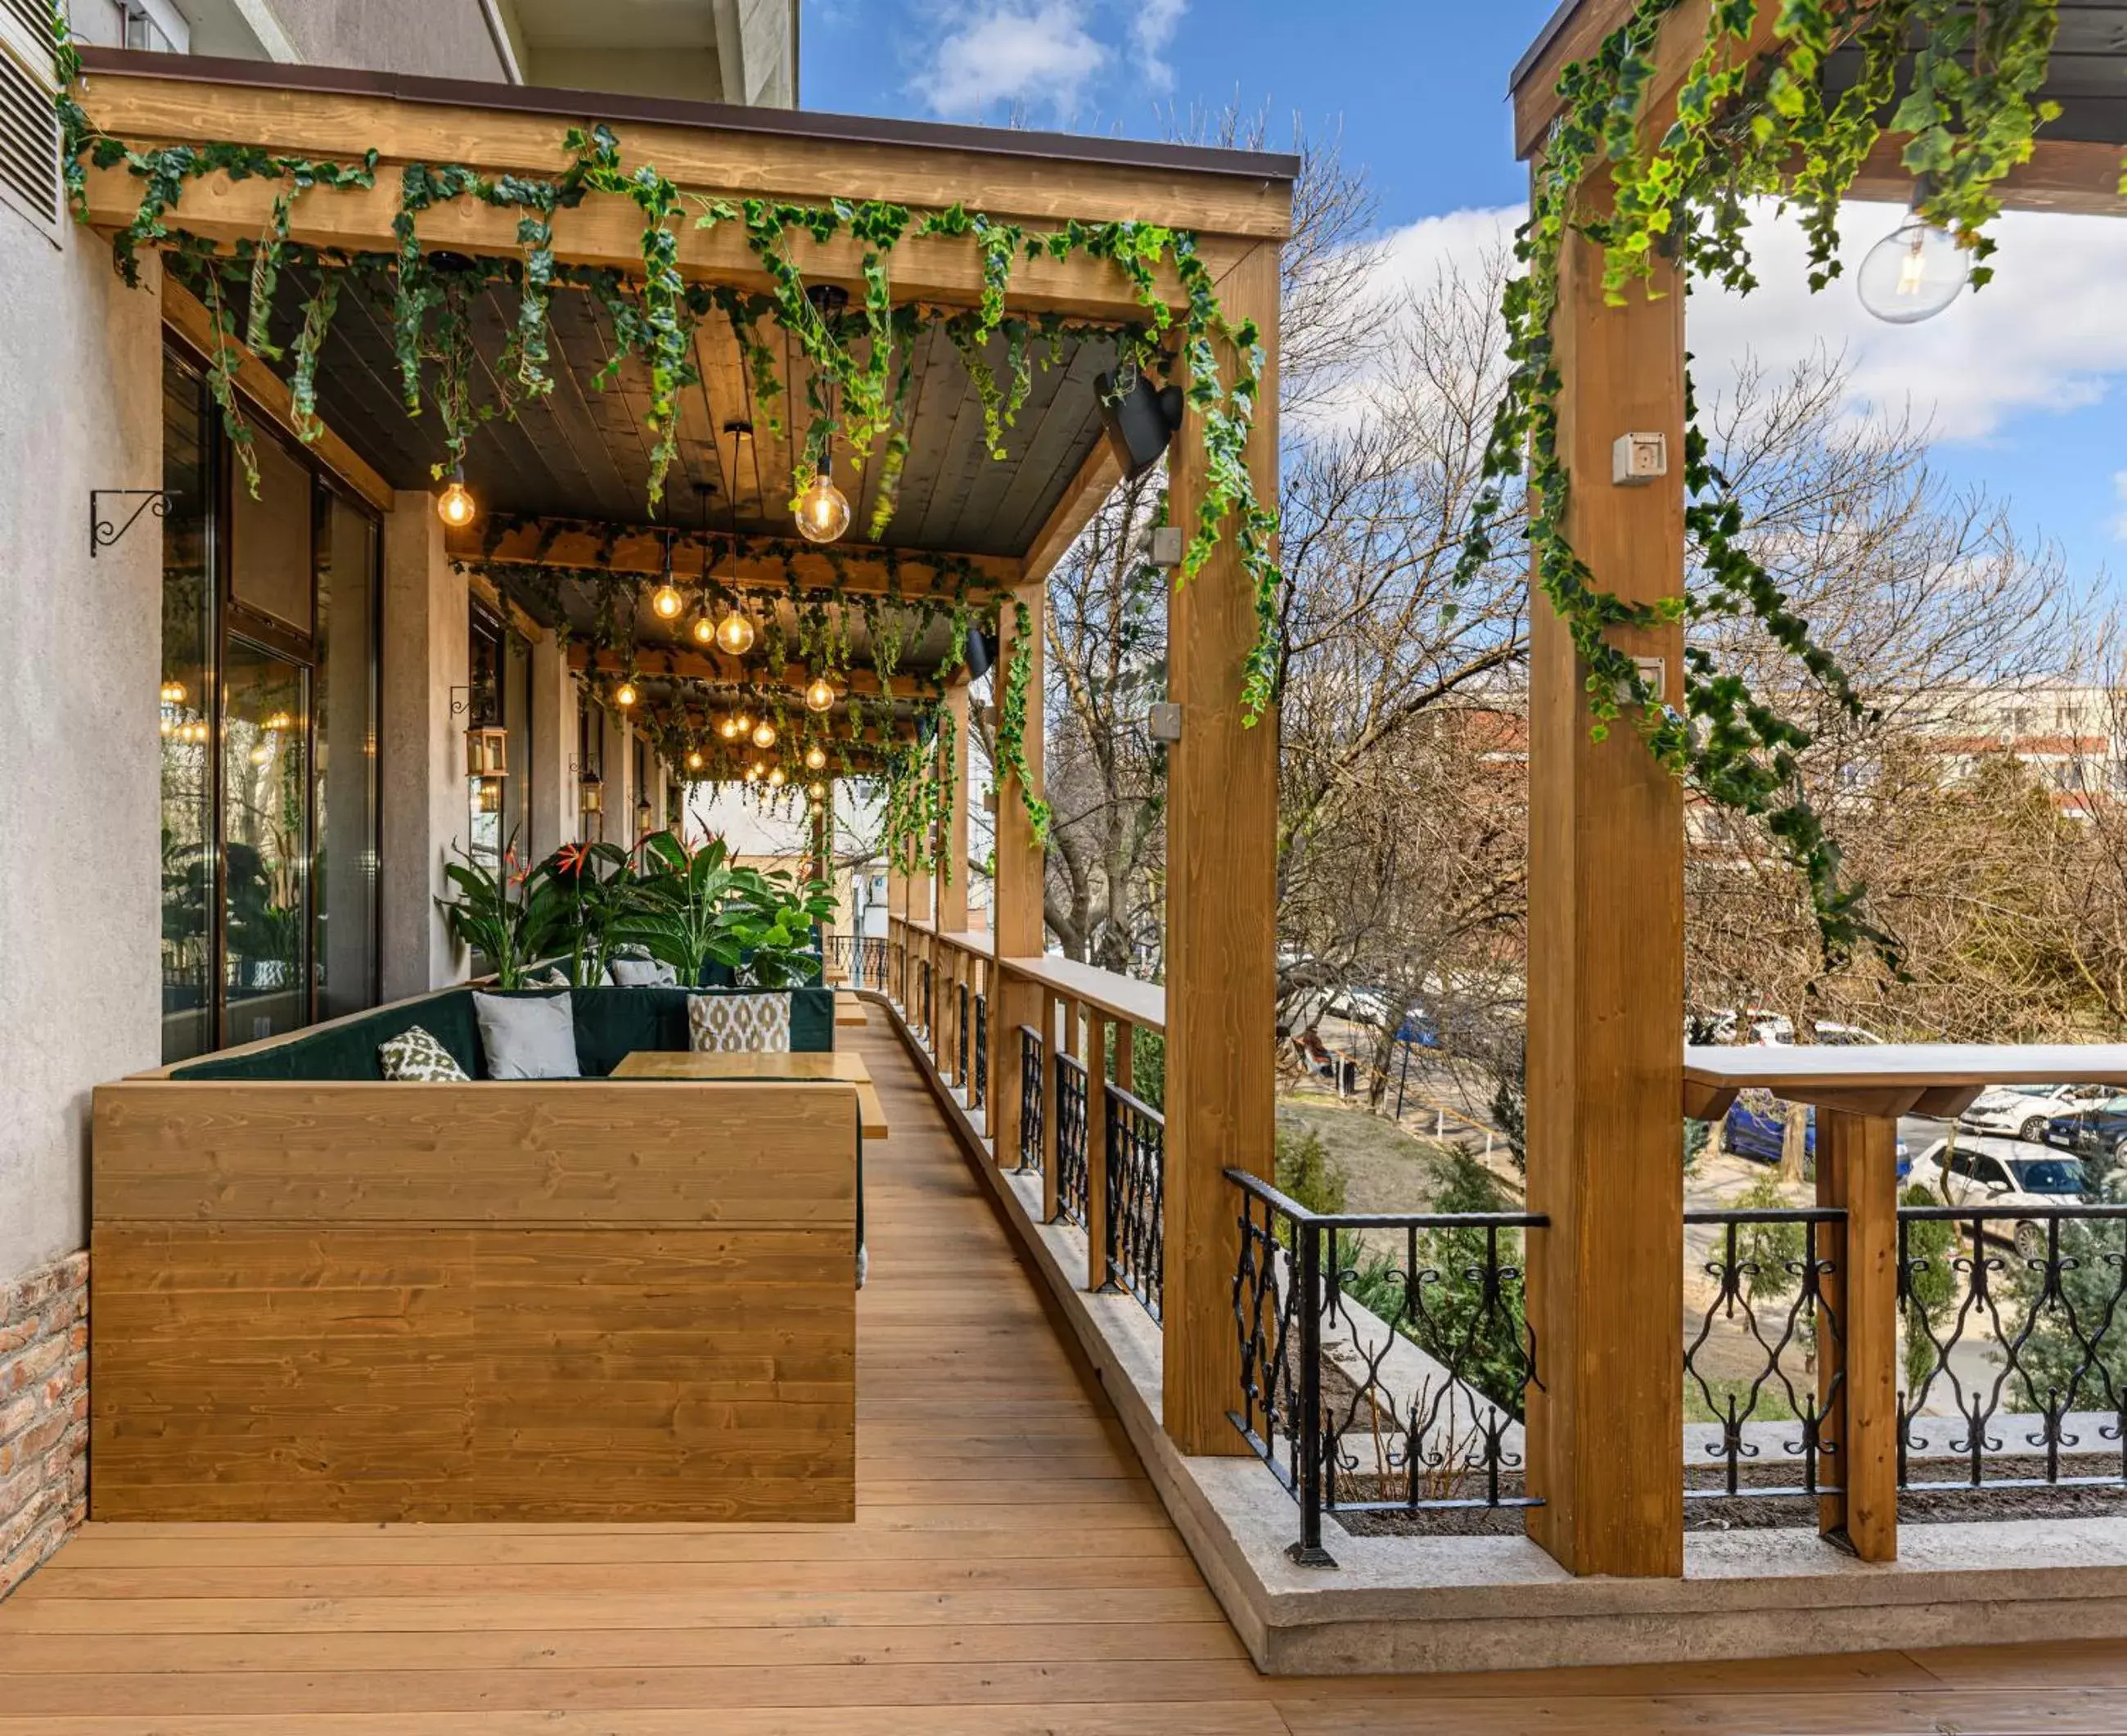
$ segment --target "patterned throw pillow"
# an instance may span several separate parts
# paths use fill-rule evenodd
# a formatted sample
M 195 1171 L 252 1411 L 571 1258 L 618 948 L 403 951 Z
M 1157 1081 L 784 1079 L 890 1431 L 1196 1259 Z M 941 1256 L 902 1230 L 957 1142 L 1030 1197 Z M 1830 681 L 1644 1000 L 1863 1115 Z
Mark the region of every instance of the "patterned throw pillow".
M 468 1081 L 469 1076 L 446 1047 L 424 1028 L 416 1026 L 380 1046 L 379 1055 L 383 1076 L 387 1080 L 440 1083 Z
M 787 1052 L 790 1051 L 791 996 L 786 992 L 779 994 L 702 994 L 689 996 L 689 1012 L 691 1049 L 696 1052 Z

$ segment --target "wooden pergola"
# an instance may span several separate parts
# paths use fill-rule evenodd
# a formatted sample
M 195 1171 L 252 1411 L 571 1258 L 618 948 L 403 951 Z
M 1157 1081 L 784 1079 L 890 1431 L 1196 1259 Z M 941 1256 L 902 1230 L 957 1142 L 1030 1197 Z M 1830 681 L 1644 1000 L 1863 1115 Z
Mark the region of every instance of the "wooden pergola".
M 1101 331 L 1144 320 L 1140 293 L 1115 263 L 1082 254 L 1020 260 L 1011 276 L 1007 311 L 1064 320 L 1066 357 L 1039 377 L 1000 464 L 982 451 L 980 407 L 946 344 L 923 349 L 901 507 L 883 546 L 864 540 L 881 481 L 877 453 L 850 458 L 854 522 L 836 554 L 895 557 L 899 576 L 795 545 L 789 508 L 793 434 L 773 429 L 751 400 L 744 356 L 719 320 L 702 324 L 664 512 L 647 510 L 640 369 L 627 366 L 608 396 L 593 386 L 611 345 L 594 311 L 557 292 L 553 396 L 475 433 L 465 480 L 490 518 L 452 534 L 442 554 L 477 564 L 474 588 L 533 633 L 557 626 L 539 572 L 585 566 L 753 592 L 771 609 L 794 581 L 836 586 L 848 597 L 960 593 L 1001 610 L 1000 666 L 1012 656 L 1016 605 L 1026 605 L 1035 673 L 1024 748 L 1033 794 L 1042 783 L 1040 671 L 1045 579 L 1121 476 L 1092 382 L 1114 352 Z M 1247 454 L 1259 498 L 1277 492 L 1277 346 L 1280 245 L 1289 231 L 1294 160 L 1277 155 L 726 108 L 722 107 L 89 50 L 80 99 L 97 128 L 133 145 L 221 143 L 344 164 L 379 154 L 374 187 L 310 189 L 294 206 L 288 240 L 339 257 L 393 254 L 400 173 L 407 164 L 460 164 L 490 177 L 553 175 L 571 126 L 609 125 L 628 169 L 651 163 L 691 198 L 885 201 L 934 213 L 960 205 L 1033 230 L 1127 220 L 1190 232 L 1232 325 L 1254 321 L 1271 361 Z M 1258 630 L 1253 593 L 1229 536 L 1169 604 L 1170 699 L 1182 712 L 1168 776 L 1166 1411 L 1168 1433 L 1188 1454 L 1244 1451 L 1229 1418 L 1239 1359 L 1230 1296 L 1237 1234 L 1226 1168 L 1269 1174 L 1272 1145 L 1277 722 L 1244 717 L 1243 676 Z M 320 363 L 315 458 L 379 510 L 431 515 L 430 467 L 443 457 L 440 429 L 399 405 L 388 330 L 343 314 Z M 993 956 L 1043 952 L 1043 852 L 1014 781 L 997 792 Z M 802 690 L 804 667 L 726 657 L 644 619 L 625 656 L 643 681 Z M 970 237 L 910 235 L 892 253 L 895 300 L 954 309 L 979 305 L 987 287 L 982 250 Z M 643 216 L 626 197 L 596 192 L 553 217 L 553 257 L 561 265 L 641 273 Z M 217 174 L 187 181 L 166 219 L 174 229 L 227 249 L 261 236 L 272 218 L 277 183 Z M 515 260 L 519 214 L 461 197 L 421 211 L 416 233 L 424 251 Z M 770 281 L 734 226 L 675 225 L 677 268 L 688 281 L 758 292 Z M 1172 521 L 1191 524 L 1209 486 L 1199 418 L 1188 413 L 1167 451 Z M 793 233 L 790 257 L 808 282 L 864 292 L 861 249 Z M 961 802 L 940 846 L 952 868 L 926 915 L 941 930 L 966 927 L 967 815 Z M 88 171 L 87 219 L 107 231 L 133 221 L 142 187 L 123 166 Z M 293 424 L 284 372 L 245 353 L 238 382 L 268 420 Z M 197 302 L 170 285 L 165 319 L 199 348 L 211 340 Z M 933 677 L 952 661 L 935 633 L 903 657 L 910 677 Z M 481 363 L 492 368 L 507 328 L 500 308 L 476 309 Z M 1008 980 L 993 1017 L 1005 1032 L 1040 1013 Z M 944 699 L 964 740 L 969 701 L 964 669 L 944 682 Z M 1188 293 L 1172 265 L 1159 269 L 1158 298 L 1178 313 Z M 602 651 L 575 647 L 577 672 L 603 676 Z
M 1684 792 L 1626 728 L 1591 741 L 1586 671 L 1559 616 L 1539 591 L 1532 600 L 1528 1078 L 1528 1205 L 1551 1226 L 1531 1240 L 1529 1306 L 1543 1384 L 1529 1396 L 1530 1487 L 1544 1493 L 1530 1533 L 1575 1573 L 1676 1576 L 1684 1565 L 1683 1491 L 1676 1462 L 1681 1423 L 1682 1194 L 1679 1164 L 1679 1114 L 1717 1117 L 1741 1084 L 1763 1083 L 1819 1108 L 1819 1202 L 1849 1209 L 1847 1462 L 1823 1521 L 1870 1560 L 1896 1553 L 1896 1116 L 1916 1108 L 1954 1115 L 1987 1079 L 2014 1077 L 2013 1051 L 1881 1053 L 1818 1070 L 1792 1051 L 1686 1074 L 1683 1016 Z M 1598 586 L 1633 605 L 1680 596 L 1687 564 L 1681 466 L 1685 420 L 1686 298 L 1677 268 L 1660 258 L 1621 306 L 1605 303 L 1601 249 L 1569 230 L 1554 334 L 1561 457 L 1573 479 L 1566 530 Z M 2063 102 L 2063 119 L 2040 131 L 2034 159 L 1999 189 L 2009 208 L 2120 215 L 2120 149 L 2127 136 L 2118 30 L 2127 8 L 2106 2 L 2062 6 L 2062 34 L 2045 93 Z M 1538 158 L 1561 109 L 1559 77 L 1632 17 L 1633 0 L 1566 0 L 1513 74 L 1514 131 L 1521 157 Z M 1641 113 L 1646 136 L 1661 137 L 1707 35 L 1710 0 L 1685 0 L 1663 20 Z M 1627 432 L 1664 434 L 1671 458 L 1668 481 L 1655 486 L 1611 486 L 1613 444 Z M 1679 625 L 1613 635 L 1630 656 L 1660 660 L 1660 685 L 1671 704 L 1683 702 L 1683 630 Z M 1907 203 L 1914 189 L 1897 136 L 1884 136 L 1851 190 L 1851 197 Z M 1760 0 L 1744 57 L 1772 46 L 1779 0 Z M 2072 1077 L 2101 1077 L 2116 1052 L 2091 1049 Z M 1832 59 L 1826 78 L 1850 82 L 1850 54 Z M 1599 210 L 1608 188 L 1590 183 L 1583 200 Z

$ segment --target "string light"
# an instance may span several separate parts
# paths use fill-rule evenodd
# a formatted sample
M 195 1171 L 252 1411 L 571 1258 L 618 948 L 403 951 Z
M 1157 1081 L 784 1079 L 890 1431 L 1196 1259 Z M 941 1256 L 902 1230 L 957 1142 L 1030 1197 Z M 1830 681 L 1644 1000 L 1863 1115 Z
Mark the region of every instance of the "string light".
M 699 771 L 703 766 L 703 757 L 699 750 L 690 751 L 687 756 L 686 763 L 689 770 Z
M 719 647 L 732 657 L 742 657 L 751 649 L 756 639 L 756 630 L 751 619 L 733 605 L 718 624 L 715 629 L 715 638 Z
M 461 529 L 469 525 L 477 515 L 477 505 L 465 483 L 462 467 L 438 499 L 437 510 L 443 524 L 450 529 Z
M 745 774 L 745 780 L 749 783 L 757 782 L 762 777 L 762 767 L 757 764 L 750 764 L 746 768 Z
M 727 716 L 719 722 L 718 731 L 722 739 L 727 742 L 737 740 L 741 733 L 741 719 Z
M 735 719 L 735 733 L 739 736 L 750 735 L 753 727 L 753 723 L 749 714 L 741 710 Z
M 823 783 L 816 782 L 809 786 L 808 793 L 814 803 L 823 803 L 827 795 L 827 788 Z
M 632 707 L 636 704 L 638 697 L 637 689 L 632 682 L 624 681 L 614 691 L 615 704 L 623 708 Z
M 693 636 L 698 643 L 706 646 L 715 643 L 717 632 L 716 624 L 704 614 L 696 619 L 693 626 Z
M 835 542 L 847 531 L 851 515 L 849 501 L 822 469 L 817 473 L 793 503 L 793 512 L 798 529 L 806 538 L 818 544 Z
M 676 620 L 684 611 L 685 601 L 673 583 L 673 553 L 671 538 L 668 534 L 665 543 L 662 581 L 652 595 L 651 604 L 653 611 L 659 619 L 667 621 Z
M 804 763 L 808 769 L 817 771 L 824 768 L 827 761 L 827 751 L 817 742 L 808 747 L 804 756 Z
M 804 691 L 803 702 L 808 709 L 816 713 L 823 713 L 831 709 L 836 701 L 836 695 L 834 685 L 823 676 L 817 676 Z
M 773 747 L 777 740 L 777 733 L 772 723 L 764 718 L 751 733 L 751 739 L 756 747 L 765 750 Z
M 771 788 L 781 788 L 786 781 L 785 775 L 779 766 L 770 771 L 767 777 L 767 782 Z
M 168 681 L 163 683 L 160 691 L 160 702 L 166 705 L 182 705 L 187 699 L 187 689 L 181 681 Z

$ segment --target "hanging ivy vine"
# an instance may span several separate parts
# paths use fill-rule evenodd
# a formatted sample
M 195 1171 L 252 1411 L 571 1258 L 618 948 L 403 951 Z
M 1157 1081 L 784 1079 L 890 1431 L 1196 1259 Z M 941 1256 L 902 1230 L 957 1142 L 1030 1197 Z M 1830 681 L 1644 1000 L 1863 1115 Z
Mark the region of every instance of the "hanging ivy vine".
M 1758 0 L 1714 0 L 1697 55 L 1679 88 L 1675 120 L 1656 137 L 1645 119 L 1660 31 L 1683 0 L 1641 0 L 1627 20 L 1560 77 L 1558 114 L 1545 140 L 1515 254 L 1524 269 L 1504 292 L 1509 377 L 1490 435 L 1483 491 L 1460 567 L 1466 581 L 1491 558 L 1507 481 L 1524 481 L 1534 576 L 1585 662 L 1596 738 L 1627 711 L 1658 761 L 1713 804 L 1762 824 L 1809 889 L 1828 969 L 1869 947 L 1897 970 L 1897 943 L 1865 913 L 1865 888 L 1843 875 L 1839 847 L 1801 790 L 1798 757 L 1812 738 L 1696 643 L 1685 644 L 1684 711 L 1669 707 L 1610 633 L 1745 617 L 1755 622 L 1850 715 L 1865 709 L 1850 679 L 1751 551 L 1742 507 L 1688 407 L 1686 529 L 1703 584 L 1695 595 L 1631 604 L 1599 586 L 1566 533 L 1574 478 L 1560 449 L 1557 400 L 1562 387 L 1554 338 L 1562 253 L 1575 233 L 1602 249 L 1604 292 L 1613 304 L 1654 289 L 1657 261 L 1674 262 L 1678 275 L 1746 292 L 1755 283 L 1746 230 L 1753 199 L 1772 199 L 1801 213 L 1814 289 L 1839 275 L 1837 207 L 1883 132 L 1909 47 L 1912 76 L 1887 126 L 1907 138 L 1902 161 L 1917 179 L 1921 216 L 1953 233 L 1984 284 L 2000 178 L 2030 156 L 2034 130 L 2058 111 L 2039 98 L 2056 18 L 2056 0 L 1780 0 L 1766 51 L 1750 53 Z M 1821 74 L 1834 49 L 1857 50 L 1860 76 L 1842 92 L 1827 92 Z

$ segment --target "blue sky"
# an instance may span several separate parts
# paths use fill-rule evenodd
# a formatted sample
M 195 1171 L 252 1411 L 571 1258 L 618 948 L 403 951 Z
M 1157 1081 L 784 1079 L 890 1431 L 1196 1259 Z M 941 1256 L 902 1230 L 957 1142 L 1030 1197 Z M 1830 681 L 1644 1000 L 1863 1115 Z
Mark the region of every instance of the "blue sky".
M 1234 102 L 1299 120 L 1315 135 L 1340 130 L 1347 161 L 1366 167 L 1381 197 L 1383 230 L 1409 232 L 1398 255 L 1424 260 L 1487 225 L 1432 221 L 1458 213 L 1508 211 L 1523 197 L 1525 174 L 1513 157 L 1504 90 L 1509 69 L 1551 9 L 1547 0 L 805 0 L 803 79 L 805 106 L 829 111 L 1003 122 L 1016 111 L 1030 126 L 1154 138 L 1165 133 L 1171 113 Z M 1716 364 L 1746 344 L 1774 362 L 1826 344 L 1853 361 L 1863 405 L 1907 406 L 1937 429 L 1936 463 L 1950 479 L 2007 498 L 2026 534 L 2057 539 L 2077 579 L 2127 568 L 2127 417 L 2121 410 L 2127 326 L 2117 314 L 2127 280 L 2127 221 L 2020 216 L 2004 223 L 1999 281 L 1922 327 L 1885 328 L 1861 314 L 1845 282 L 1813 298 L 1776 262 L 1760 294 L 1740 305 L 1707 306 L 1694 323 L 1694 349 Z M 1856 207 L 1847 231 L 1857 250 L 1895 225 L 1896 211 Z

